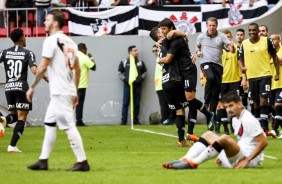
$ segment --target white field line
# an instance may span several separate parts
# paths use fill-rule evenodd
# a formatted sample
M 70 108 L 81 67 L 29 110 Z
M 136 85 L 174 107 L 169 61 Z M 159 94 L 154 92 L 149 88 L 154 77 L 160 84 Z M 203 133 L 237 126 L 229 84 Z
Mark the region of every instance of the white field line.
M 169 137 L 178 138 L 178 136 L 173 135 L 165 133 L 157 132 L 149 130 L 140 129 L 132 128 L 132 130 L 143 132 L 154 134 L 161 135 Z M 264 155 L 264 157 L 270 159 L 276 160 L 279 158 L 272 156 L 268 155 Z

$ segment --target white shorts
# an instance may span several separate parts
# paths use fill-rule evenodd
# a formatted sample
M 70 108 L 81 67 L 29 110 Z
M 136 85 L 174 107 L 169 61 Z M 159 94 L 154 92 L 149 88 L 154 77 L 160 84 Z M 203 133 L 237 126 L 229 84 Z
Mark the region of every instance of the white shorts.
M 234 156 L 230 158 L 227 158 L 227 157 L 224 150 L 222 150 L 220 154 L 219 153 L 218 158 L 221 162 L 223 167 L 230 168 L 234 168 L 236 164 L 243 160 L 247 157 L 246 154 L 244 154 L 241 148 L 240 149 L 239 153 Z M 259 165 L 261 165 L 262 160 L 259 155 L 257 157 L 250 161 L 248 165 L 247 164 L 247 168 L 251 168 L 255 167 Z M 261 154 L 263 154 L 262 152 Z
M 76 126 L 75 121 L 75 116 L 73 105 L 74 96 L 64 95 L 53 95 L 55 96 L 51 96 L 51 99 L 49 104 L 47 110 L 44 121 L 46 123 L 57 123 L 59 129 L 63 130 L 71 128 Z

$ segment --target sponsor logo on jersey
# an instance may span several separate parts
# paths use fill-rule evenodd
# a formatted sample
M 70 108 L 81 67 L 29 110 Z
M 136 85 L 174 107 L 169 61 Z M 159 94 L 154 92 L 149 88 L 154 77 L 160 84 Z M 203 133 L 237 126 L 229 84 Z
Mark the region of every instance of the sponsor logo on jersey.
M 12 82 L 10 83 L 6 83 L 5 85 L 5 89 L 22 89 L 22 82 Z

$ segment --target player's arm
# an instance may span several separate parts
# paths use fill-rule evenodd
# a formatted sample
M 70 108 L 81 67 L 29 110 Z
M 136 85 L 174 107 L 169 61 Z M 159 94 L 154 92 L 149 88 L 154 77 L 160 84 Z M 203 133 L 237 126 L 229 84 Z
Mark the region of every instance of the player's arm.
M 89 53 L 87 54 L 89 58 L 91 61 L 92 62 L 89 62 L 88 66 L 90 70 L 96 71 L 94 70 L 96 70 L 96 64 L 94 59 L 91 53 Z
M 187 42 L 188 40 L 188 35 L 181 31 L 177 30 L 173 30 L 169 32 L 166 37 L 167 37 L 168 40 L 171 40 L 178 37 L 183 37 Z
M 43 57 L 39 66 L 37 70 L 36 76 L 29 89 L 26 94 L 28 102 L 32 102 L 32 98 L 34 91 L 35 88 L 39 82 L 43 77 L 46 71 L 49 64 L 50 60 L 49 58 Z
M 80 70 L 79 61 L 77 57 L 76 56 L 74 63 L 74 69 L 73 67 L 74 73 L 74 83 L 75 83 L 77 90 L 78 88 L 80 77 Z
M 161 58 L 159 58 L 157 59 L 157 63 L 162 64 L 166 64 L 171 63 L 174 57 L 174 54 L 172 54 L 168 53 L 165 57 Z
M 196 53 L 197 57 L 202 57 L 201 46 L 197 44 L 196 47 Z
M 273 45 L 271 40 L 269 38 L 268 41 L 268 51 L 273 59 L 274 67 L 275 65 L 276 75 L 274 76 L 274 80 L 277 80 L 275 81 L 279 80 L 279 71 L 280 73 L 279 68 L 280 68 L 279 66 L 280 60 L 277 55 L 276 52 L 276 50 Z
M 255 138 L 256 143 L 257 141 L 257 145 L 252 153 L 247 157 L 243 160 L 238 163 L 235 168 L 244 168 L 248 165 L 250 161 L 257 157 L 264 149 L 267 146 L 268 142 L 263 132 L 261 133 L 257 136 Z

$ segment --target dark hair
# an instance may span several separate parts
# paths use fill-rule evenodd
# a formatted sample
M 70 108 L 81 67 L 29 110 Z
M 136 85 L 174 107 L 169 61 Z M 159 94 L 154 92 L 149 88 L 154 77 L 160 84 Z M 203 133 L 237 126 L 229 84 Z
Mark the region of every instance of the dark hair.
M 22 29 L 18 28 L 14 29 L 10 34 L 10 37 L 13 42 L 16 43 L 20 41 L 20 40 L 24 35 L 24 33 Z
M 210 21 L 212 22 L 216 22 L 216 25 L 218 25 L 218 20 L 214 17 L 209 17 L 208 19 L 207 17 L 206 24 Z
M 228 103 L 233 102 L 237 103 L 241 101 L 240 97 L 237 93 L 236 91 L 229 91 L 229 92 L 225 94 L 222 98 L 222 100 L 224 103 Z
M 241 28 L 240 28 L 235 31 L 237 32 L 243 32 L 243 34 L 245 34 L 245 30 Z
M 159 28 L 158 27 L 154 27 L 150 32 L 149 35 L 156 43 L 158 40 L 158 33 L 159 29 L 158 31 Z
M 58 22 L 59 28 L 62 29 L 65 24 L 65 17 L 63 12 L 55 9 L 53 10 L 52 10 L 47 14 L 53 15 L 53 20 Z
M 137 48 L 136 47 L 135 45 L 132 45 L 128 47 L 128 53 L 132 51 L 133 48 Z
M 86 44 L 84 43 L 79 43 L 78 46 L 78 50 L 82 51 L 80 50 L 86 50 Z
M 259 29 L 259 27 L 257 23 L 252 23 L 248 25 L 251 26 L 256 26 L 257 29 Z
M 164 18 L 159 24 L 158 27 L 164 27 L 173 28 L 174 31 L 176 28 L 172 20 L 168 18 Z
M 259 25 L 259 27 L 265 27 L 266 29 L 266 31 L 268 31 L 268 27 L 265 25 Z

